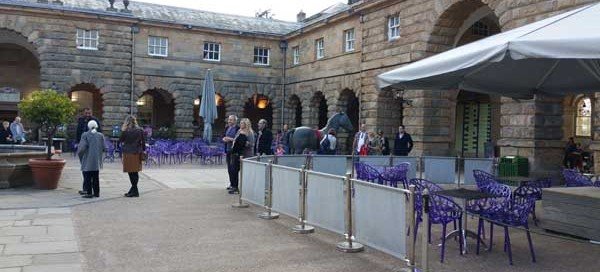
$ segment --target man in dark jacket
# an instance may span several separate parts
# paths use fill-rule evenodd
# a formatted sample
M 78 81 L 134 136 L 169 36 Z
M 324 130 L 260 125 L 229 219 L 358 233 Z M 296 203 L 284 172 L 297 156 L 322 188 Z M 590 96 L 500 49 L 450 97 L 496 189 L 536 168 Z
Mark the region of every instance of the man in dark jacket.
M 79 117 L 78 120 L 76 135 L 77 137 L 77 143 L 79 143 L 81 139 L 81 135 L 85 132 L 88 131 L 88 123 L 91 119 L 92 120 L 96 121 L 98 125 L 97 132 L 98 132 L 102 133 L 101 128 L 101 124 L 97 118 L 93 116 L 90 108 L 85 108 L 83 112 L 83 116 Z
M 267 127 L 267 122 L 265 119 L 261 119 L 258 123 L 258 129 L 254 147 L 254 153 L 258 155 L 272 155 L 271 144 L 272 146 L 273 137 L 272 133 Z
M 399 132 L 396 134 L 394 142 L 394 153 L 392 153 L 396 156 L 407 156 L 411 151 L 413 147 L 413 141 L 410 135 L 411 134 L 406 133 L 404 125 L 400 125 L 399 128 Z
M 230 185 L 227 187 L 228 191 L 232 189 L 234 184 L 237 184 L 238 176 L 238 172 L 232 163 L 233 162 L 231 156 L 235 156 L 232 152 L 233 143 L 239 128 L 237 124 L 237 117 L 234 115 L 230 115 L 227 120 L 227 125 L 223 139 L 222 139 L 225 145 L 226 159 L 228 170 Z
M 85 108 L 83 112 L 83 116 L 79 117 L 78 119 L 76 135 L 77 137 L 77 143 L 81 142 L 81 137 L 83 133 L 88 131 L 89 130 L 88 126 L 88 122 L 91 120 L 95 120 L 98 125 L 97 130 L 97 132 L 102 133 L 101 128 L 101 124 L 97 118 L 93 116 L 90 108 Z M 87 187 L 84 181 L 83 186 L 83 190 L 79 191 L 79 194 L 84 195 L 92 189 Z

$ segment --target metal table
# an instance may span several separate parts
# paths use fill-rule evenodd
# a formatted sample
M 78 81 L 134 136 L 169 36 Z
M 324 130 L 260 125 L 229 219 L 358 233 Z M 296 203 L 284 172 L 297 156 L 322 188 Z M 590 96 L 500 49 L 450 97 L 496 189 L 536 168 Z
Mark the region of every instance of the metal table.
M 496 197 L 492 194 L 463 188 L 459 188 L 455 189 L 451 189 L 434 192 L 431 193 L 438 195 L 461 199 L 463 215 L 461 225 L 462 223 L 462 234 L 459 230 L 455 230 L 446 235 L 446 240 L 454 237 L 460 235 L 462 236 L 463 248 L 462 254 L 467 254 L 467 248 L 466 237 L 469 236 L 473 238 L 478 239 L 482 242 L 483 246 L 486 247 L 486 245 L 482 238 L 480 237 L 474 232 L 467 229 L 467 212 L 466 214 L 467 201 L 471 200 L 475 200 Z

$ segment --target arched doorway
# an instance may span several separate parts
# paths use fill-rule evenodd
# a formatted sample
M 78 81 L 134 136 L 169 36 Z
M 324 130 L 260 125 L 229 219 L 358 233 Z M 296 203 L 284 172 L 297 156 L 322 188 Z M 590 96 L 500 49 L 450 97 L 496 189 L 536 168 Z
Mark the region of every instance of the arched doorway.
M 326 124 L 328 119 L 328 108 L 327 101 L 325 97 L 322 92 L 318 91 L 319 92 L 315 92 L 311 100 L 311 112 L 313 112 L 313 118 L 317 120 L 317 125 L 320 129 L 321 128 L 325 127 Z
M 174 99 L 170 93 L 161 89 L 150 89 L 143 93 L 136 103 L 138 110 L 138 121 L 140 125 L 148 125 L 156 129 L 163 127 L 173 128 L 174 120 Z
M 32 91 L 39 89 L 40 85 L 40 65 L 35 47 L 22 35 L 16 32 L 6 29 L 0 29 L 0 88 L 6 94 L 0 97 L 0 121 L 5 120 L 12 121 L 18 114 L 17 104 L 22 99 L 29 96 Z
M 86 108 L 88 108 L 92 111 L 92 115 L 101 120 L 103 115 L 103 104 L 102 95 L 99 89 L 92 84 L 84 83 L 73 86 L 68 93 L 69 98 L 76 104 L 79 112 Z
M 359 105 L 359 99 L 352 90 L 348 89 L 344 89 L 341 93 L 338 102 L 338 108 L 347 114 L 355 130 L 359 127 L 359 116 L 360 112 Z M 345 144 L 341 148 L 350 154 L 352 150 L 351 150 L 353 138 L 351 134 L 345 134 L 344 132 L 343 136 L 337 138 L 346 138 L 340 142 Z
M 244 112 L 243 116 L 251 121 L 253 129 L 257 129 L 257 124 L 260 119 L 265 119 L 268 123 L 267 127 L 272 128 L 273 110 L 270 99 L 266 96 L 261 94 L 255 94 L 247 100 L 244 106 Z
M 215 100 L 217 107 L 217 119 L 214 120 L 213 127 L 213 136 L 219 136 L 224 134 L 226 124 L 227 120 L 226 111 L 226 102 L 221 94 L 217 93 L 215 96 Z M 199 112 L 200 106 L 202 100 L 202 96 L 198 96 L 194 101 L 193 114 L 194 119 L 193 124 L 196 129 L 197 127 L 195 134 L 194 132 L 194 137 L 201 137 L 204 130 L 204 123 L 203 118 L 199 116 Z
M 456 100 L 450 99 L 457 104 L 450 103 L 448 110 L 455 112 L 447 117 L 449 121 L 449 139 L 450 155 L 460 155 L 466 157 L 487 157 L 497 155 L 496 145 L 500 132 L 500 97 L 470 92 L 463 90 L 455 90 Z M 499 20 L 491 8 L 479 0 L 472 1 L 459 1 L 452 5 L 439 17 L 431 35 L 428 50 L 432 53 L 437 53 L 491 36 L 500 32 Z
M 291 95 L 289 99 L 287 105 L 288 115 L 288 124 L 292 127 L 298 127 L 302 126 L 302 107 L 300 99 L 297 95 Z

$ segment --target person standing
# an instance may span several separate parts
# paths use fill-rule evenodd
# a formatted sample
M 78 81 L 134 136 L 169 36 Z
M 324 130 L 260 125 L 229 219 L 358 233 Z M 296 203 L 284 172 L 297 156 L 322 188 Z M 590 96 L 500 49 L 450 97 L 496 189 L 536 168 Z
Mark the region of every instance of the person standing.
M 360 126 L 360 130 L 355 134 L 353 142 L 353 154 L 362 154 L 366 155 L 367 145 L 367 139 L 368 135 L 366 131 L 366 125 L 367 124 L 363 123 Z
M 267 127 L 267 122 L 264 118 L 258 121 L 258 130 L 256 134 L 255 151 L 255 155 L 273 155 L 272 148 L 273 136 L 271 131 Z
M 3 121 L 2 123 L 2 127 L 0 127 L 0 144 L 12 144 L 13 142 L 12 134 L 9 127 L 9 122 L 7 121 Z
M 281 143 L 283 146 L 286 153 L 289 153 L 289 133 L 290 133 L 288 124 L 284 124 L 283 127 L 281 138 Z
M 89 121 L 94 120 L 98 125 L 97 132 L 102 132 L 101 129 L 101 124 L 96 117 L 92 116 L 92 112 L 90 108 L 84 108 L 83 113 L 83 115 L 78 118 L 77 128 L 76 133 L 76 141 L 78 144 L 81 140 L 82 134 L 87 131 L 89 129 L 87 125 Z M 92 188 L 87 188 L 85 187 L 85 183 L 84 181 L 83 189 L 79 192 L 80 195 L 84 195 Z M 85 175 L 83 178 L 85 179 Z
M 128 173 L 131 185 L 129 192 L 125 194 L 125 197 L 139 197 L 138 183 L 139 181 L 139 172 L 142 171 L 142 157 L 144 156 L 145 148 L 145 139 L 143 130 L 139 126 L 135 117 L 133 116 L 128 116 L 122 126 L 122 132 L 119 141 L 122 147 L 123 159 L 122 158 L 123 168 L 123 172 Z
M 237 117 L 234 115 L 230 115 L 227 120 L 227 125 L 224 136 L 222 140 L 224 142 L 226 155 L 226 161 L 229 177 L 229 181 L 230 183 L 226 190 L 229 190 L 233 187 L 234 179 L 237 179 L 237 173 L 235 173 L 233 166 L 230 162 L 232 161 L 231 159 L 232 153 L 231 151 L 233 144 L 234 139 L 240 127 L 237 124 Z
M 232 147 L 230 152 L 231 154 L 230 158 L 231 162 L 229 162 L 232 166 L 229 172 L 231 178 L 233 176 L 231 187 L 228 191 L 229 194 L 235 194 L 239 193 L 238 185 L 239 181 L 240 162 L 240 156 L 247 157 L 253 157 L 253 149 L 254 133 L 251 128 L 251 124 L 248 118 L 243 118 L 240 122 L 240 126 L 238 131 L 233 141 Z
M 328 130 L 328 134 L 323 137 L 323 138 L 320 142 L 320 154 L 329 155 L 334 155 L 338 152 L 336 152 L 337 145 L 337 141 L 335 129 L 331 128 Z
M 398 129 L 398 132 L 395 137 L 394 144 L 394 153 L 392 153 L 396 156 L 408 156 L 408 155 L 411 151 L 413 147 L 413 141 L 410 135 L 411 134 L 406 133 L 404 125 L 400 125 Z
M 16 144 L 23 144 L 26 140 L 25 136 L 25 132 L 22 122 L 21 124 L 21 119 L 18 115 L 10 125 L 10 130 L 13 136 L 13 139 Z
M 105 149 L 104 144 L 104 136 L 97 131 L 98 125 L 96 121 L 90 120 L 87 125 L 89 130 L 83 133 L 80 141 L 78 145 L 78 154 L 81 164 L 81 168 L 84 178 L 84 187 L 89 190 L 82 196 L 85 198 L 99 197 L 100 188 L 99 185 L 99 171 L 102 167 L 102 157 Z
M 390 155 L 389 141 L 387 137 L 384 136 L 384 133 L 382 129 L 380 129 L 379 131 L 378 129 L 379 142 L 380 140 L 381 154 L 384 155 Z
M 372 131 L 368 133 L 367 141 L 368 155 L 381 155 L 380 150 L 381 150 L 380 146 L 380 142 L 378 137 L 375 133 L 375 132 Z

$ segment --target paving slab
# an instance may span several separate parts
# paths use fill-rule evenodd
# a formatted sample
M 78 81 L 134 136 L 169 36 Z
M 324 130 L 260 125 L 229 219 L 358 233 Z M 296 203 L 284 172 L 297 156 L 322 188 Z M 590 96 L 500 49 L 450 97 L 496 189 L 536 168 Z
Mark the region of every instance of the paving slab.
M 7 244 L 3 254 L 6 255 L 43 254 L 60 253 L 75 252 L 79 252 L 77 242 L 75 241 L 59 241 L 57 242 L 47 242 L 29 243 L 11 244 Z
M 54 264 L 52 265 L 36 265 L 23 267 L 22 272 L 82 272 L 82 268 L 80 264 Z
M 81 260 L 81 256 L 80 253 L 61 253 L 57 254 L 51 254 L 33 255 L 33 265 L 46 265 L 67 264 L 80 264 Z
M 20 267 L 23 266 L 31 264 L 33 261 L 32 256 L 28 256 L 24 255 L 22 256 L 0 256 L 0 268 Z
M 21 272 L 21 268 L 15 267 L 17 268 L 0 268 L 0 272 Z
M 27 226 L 21 227 L 7 226 L 9 227 L 4 227 L 0 228 L 0 236 L 4 236 L 25 235 L 43 235 L 47 234 L 47 227 L 45 226 Z

